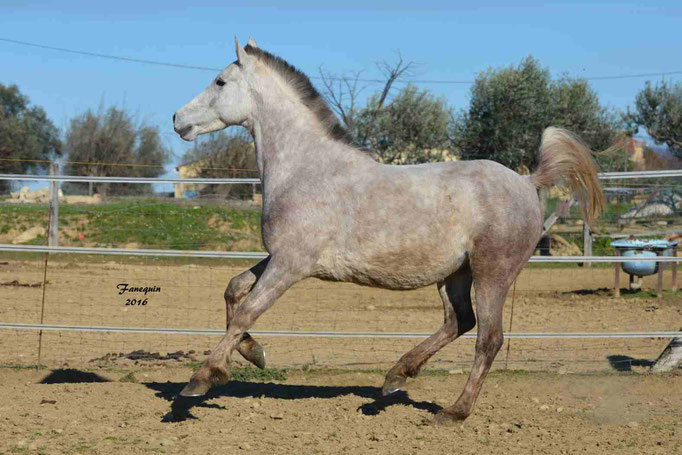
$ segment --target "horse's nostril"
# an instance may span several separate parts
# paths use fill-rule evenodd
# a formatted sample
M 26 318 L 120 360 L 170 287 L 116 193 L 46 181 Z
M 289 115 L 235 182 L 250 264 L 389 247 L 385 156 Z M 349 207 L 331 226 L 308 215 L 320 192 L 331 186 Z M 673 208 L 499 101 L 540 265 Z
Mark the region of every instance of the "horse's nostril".
M 173 123 L 175 123 L 176 115 L 177 114 L 173 114 Z

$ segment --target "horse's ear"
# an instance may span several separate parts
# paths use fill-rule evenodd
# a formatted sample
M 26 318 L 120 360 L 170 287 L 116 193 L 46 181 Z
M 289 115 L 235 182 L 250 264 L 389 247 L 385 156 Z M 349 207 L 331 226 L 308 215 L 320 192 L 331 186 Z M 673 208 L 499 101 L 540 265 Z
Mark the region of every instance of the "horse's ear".
M 249 40 L 247 44 L 248 45 L 254 48 L 258 48 L 258 46 L 255 40 L 251 37 L 249 37 Z
M 238 37 L 235 37 L 235 41 L 236 49 L 237 60 L 240 65 L 245 63 L 247 60 L 247 55 L 246 53 L 240 44 L 237 38 Z

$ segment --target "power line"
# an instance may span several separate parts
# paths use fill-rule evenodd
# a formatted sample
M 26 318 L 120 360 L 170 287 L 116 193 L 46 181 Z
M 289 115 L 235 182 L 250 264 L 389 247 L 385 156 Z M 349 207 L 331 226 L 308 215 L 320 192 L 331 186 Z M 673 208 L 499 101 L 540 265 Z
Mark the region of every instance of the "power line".
M 186 64 L 159 61 L 85 51 L 41 44 L 11 39 L 0 37 L 0 41 L 20 45 L 68 53 L 109 59 L 114 60 L 168 67 L 218 72 L 223 70 L 223 68 L 217 68 Z M 682 70 L 677 71 L 659 72 L 599 76 L 592 76 L 582 77 L 582 79 L 595 81 L 598 80 L 611 80 L 665 76 L 682 75 Z M 423 79 L 413 79 L 395 82 L 403 83 L 438 84 L 458 85 L 472 84 L 476 80 L 445 80 Z M 370 79 L 358 78 L 357 82 L 376 83 L 385 83 L 384 79 Z M 312 75 L 311 79 L 322 79 L 322 77 Z M 338 77 L 331 77 L 330 79 L 336 80 L 343 79 Z
M 0 41 L 21 45 L 51 50 L 68 53 L 105 58 L 115 60 L 139 63 L 150 64 L 160 66 L 211 71 L 222 71 L 222 69 L 192 65 L 180 64 L 128 57 L 77 50 L 40 44 L 4 38 L 0 38 Z

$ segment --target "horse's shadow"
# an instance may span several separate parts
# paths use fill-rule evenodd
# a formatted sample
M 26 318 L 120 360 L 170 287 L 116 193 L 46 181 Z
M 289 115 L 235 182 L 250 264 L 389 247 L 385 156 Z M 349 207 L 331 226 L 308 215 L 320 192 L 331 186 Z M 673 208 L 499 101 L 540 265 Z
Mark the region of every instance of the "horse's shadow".
M 397 392 L 387 397 L 381 396 L 381 388 L 366 386 L 318 386 L 269 383 L 255 383 L 239 381 L 233 381 L 226 385 L 215 387 L 204 397 L 192 398 L 183 397 L 178 394 L 186 383 L 156 382 L 143 383 L 145 386 L 155 391 L 156 396 L 171 402 L 171 410 L 162 418 L 162 422 L 175 422 L 196 418 L 191 412 L 192 407 L 205 407 L 219 409 L 226 409 L 221 405 L 206 401 L 223 396 L 228 396 L 242 398 L 256 398 L 263 397 L 290 400 L 312 398 L 330 399 L 346 395 L 353 395 L 374 400 L 358 407 L 358 411 L 370 416 L 378 414 L 390 406 L 397 404 L 401 404 L 428 411 L 434 414 L 443 408 L 434 403 L 424 401 L 418 402 L 410 399 L 406 392 Z

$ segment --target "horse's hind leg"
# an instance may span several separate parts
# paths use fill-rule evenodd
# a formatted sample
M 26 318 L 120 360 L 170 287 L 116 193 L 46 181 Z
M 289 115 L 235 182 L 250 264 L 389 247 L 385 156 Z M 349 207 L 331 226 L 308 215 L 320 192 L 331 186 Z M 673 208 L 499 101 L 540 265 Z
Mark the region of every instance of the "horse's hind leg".
M 232 278 L 229 283 L 225 291 L 224 296 L 226 307 L 226 330 L 229 326 L 230 322 L 233 318 L 240 301 L 249 293 L 260 277 L 265 269 L 270 257 L 264 259 L 250 269 Z M 254 338 L 245 331 L 237 347 L 238 352 L 247 360 L 260 368 L 265 368 L 266 363 L 265 352 L 261 345 L 253 339 Z
M 466 263 L 462 268 L 442 282 L 437 284 L 444 308 L 444 323 L 438 331 L 401 357 L 394 367 L 388 372 L 382 390 L 382 394 L 387 395 L 404 388 L 407 377 L 415 377 L 427 360 L 443 347 L 461 335 L 472 329 L 475 325 L 476 321 L 472 307 L 471 296 L 472 273 L 469 267 Z
M 478 328 L 474 363 L 463 392 L 458 399 L 455 404 L 440 411 L 436 420 L 441 423 L 453 420 L 462 420 L 467 418 L 472 411 L 486 376 L 497 354 L 503 343 L 503 307 L 510 284 L 509 279 L 513 280 L 516 276 L 515 272 L 512 277 L 508 273 L 496 274 L 494 269 L 487 272 L 484 277 L 475 276 L 476 304 L 476 314 L 478 321 Z

